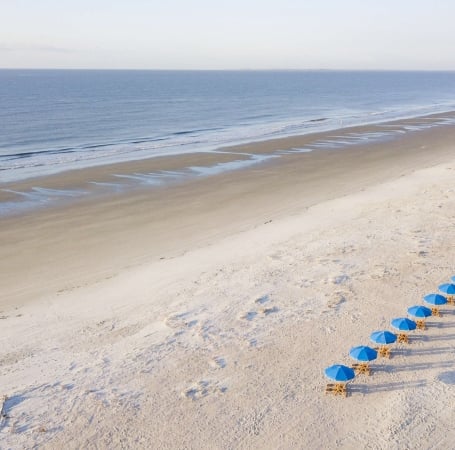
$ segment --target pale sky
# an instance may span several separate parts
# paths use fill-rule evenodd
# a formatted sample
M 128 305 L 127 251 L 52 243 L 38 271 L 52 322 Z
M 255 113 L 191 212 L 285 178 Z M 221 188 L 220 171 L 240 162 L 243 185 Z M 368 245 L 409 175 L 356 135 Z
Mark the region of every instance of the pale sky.
M 0 68 L 217 69 L 390 69 L 455 70 L 455 0 L 157 0 L 0 0 Z

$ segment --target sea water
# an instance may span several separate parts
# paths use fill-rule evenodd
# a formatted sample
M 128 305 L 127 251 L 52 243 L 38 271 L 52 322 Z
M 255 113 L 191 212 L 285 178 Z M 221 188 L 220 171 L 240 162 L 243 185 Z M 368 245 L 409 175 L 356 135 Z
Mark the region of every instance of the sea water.
M 172 154 L 214 151 L 223 146 L 286 136 L 298 135 L 344 127 L 455 110 L 455 72 L 360 72 L 338 71 L 107 71 L 85 70 L 0 70 L 0 184 L 72 169 Z

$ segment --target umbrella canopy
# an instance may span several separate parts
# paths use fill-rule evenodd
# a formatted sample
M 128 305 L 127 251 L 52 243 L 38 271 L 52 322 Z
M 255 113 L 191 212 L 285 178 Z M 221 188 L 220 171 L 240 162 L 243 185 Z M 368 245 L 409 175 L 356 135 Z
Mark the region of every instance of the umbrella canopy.
M 371 334 L 370 339 L 374 342 L 378 344 L 389 344 L 393 343 L 397 340 L 397 336 L 394 334 L 388 331 L 376 331 Z
M 438 287 L 438 288 L 440 291 L 446 294 L 453 295 L 455 295 L 455 284 L 443 284 Z
M 367 346 L 356 346 L 358 347 L 354 347 L 350 350 L 349 355 L 354 359 L 358 361 L 362 361 L 364 362 L 371 361 L 377 358 L 377 351 Z
M 443 305 L 447 303 L 447 299 L 443 296 L 438 294 L 429 294 L 424 297 L 424 301 L 429 304 L 437 306 L 439 305 Z
M 451 279 L 451 281 L 455 283 L 455 276 L 452 276 Z
M 409 308 L 408 309 L 408 313 L 412 316 L 418 318 L 423 318 L 428 317 L 432 315 L 432 313 L 430 309 L 424 306 L 417 305 Z
M 413 321 L 407 318 L 396 318 L 391 320 L 391 325 L 398 330 L 403 331 L 411 331 L 416 329 L 416 323 Z
M 334 365 L 325 369 L 325 375 L 329 378 L 336 381 L 341 382 L 345 382 L 353 379 L 355 376 L 354 370 L 349 367 L 342 365 Z

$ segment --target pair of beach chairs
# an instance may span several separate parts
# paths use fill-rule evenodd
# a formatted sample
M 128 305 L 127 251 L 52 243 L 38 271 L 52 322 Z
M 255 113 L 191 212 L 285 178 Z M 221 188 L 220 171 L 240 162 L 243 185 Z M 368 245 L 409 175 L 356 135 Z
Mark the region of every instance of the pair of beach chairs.
M 371 369 L 369 364 L 367 363 L 356 363 L 352 364 L 352 367 L 356 374 L 357 375 L 362 374 L 369 375 L 367 376 L 371 375 Z
M 348 392 L 347 389 L 347 383 L 330 383 L 326 385 L 325 393 L 328 394 L 330 393 L 334 395 L 340 395 L 346 397 Z

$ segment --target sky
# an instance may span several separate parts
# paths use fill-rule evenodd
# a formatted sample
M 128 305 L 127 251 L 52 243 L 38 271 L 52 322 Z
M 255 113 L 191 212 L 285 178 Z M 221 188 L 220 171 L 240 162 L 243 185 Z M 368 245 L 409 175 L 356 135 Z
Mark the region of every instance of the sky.
M 0 0 L 0 68 L 187 69 L 330 69 L 381 70 L 455 70 L 455 1 L 450 0 L 149 0 Z

